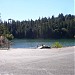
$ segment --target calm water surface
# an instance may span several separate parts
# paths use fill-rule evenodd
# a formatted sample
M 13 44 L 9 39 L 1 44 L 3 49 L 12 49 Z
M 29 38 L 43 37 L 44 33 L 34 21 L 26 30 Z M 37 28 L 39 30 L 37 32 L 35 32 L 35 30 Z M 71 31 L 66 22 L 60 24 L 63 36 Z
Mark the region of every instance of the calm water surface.
M 37 48 L 35 47 L 39 46 L 43 44 L 49 46 L 50 46 L 55 42 L 59 42 L 64 46 L 75 46 L 75 40 L 73 39 L 55 39 L 57 40 L 50 39 L 52 40 L 48 39 L 15 39 L 11 41 L 13 42 L 12 43 L 11 47 L 14 48 Z

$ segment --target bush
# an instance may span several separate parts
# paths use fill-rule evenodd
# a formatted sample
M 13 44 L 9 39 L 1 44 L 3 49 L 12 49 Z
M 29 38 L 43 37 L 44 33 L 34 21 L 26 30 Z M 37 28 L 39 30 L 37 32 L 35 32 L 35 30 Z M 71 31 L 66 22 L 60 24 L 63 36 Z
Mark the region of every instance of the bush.
M 7 34 L 5 35 L 7 39 L 11 40 L 15 37 L 11 34 Z
M 59 42 L 55 42 L 52 46 L 54 48 L 61 48 L 62 46 Z

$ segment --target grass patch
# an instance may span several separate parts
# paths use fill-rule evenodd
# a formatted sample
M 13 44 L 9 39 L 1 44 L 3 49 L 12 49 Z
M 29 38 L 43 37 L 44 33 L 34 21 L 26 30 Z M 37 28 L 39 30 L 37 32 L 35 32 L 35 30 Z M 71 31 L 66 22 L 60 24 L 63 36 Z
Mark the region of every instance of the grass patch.
M 56 42 L 52 44 L 52 48 L 62 48 L 63 47 L 62 44 L 58 43 L 60 42 Z

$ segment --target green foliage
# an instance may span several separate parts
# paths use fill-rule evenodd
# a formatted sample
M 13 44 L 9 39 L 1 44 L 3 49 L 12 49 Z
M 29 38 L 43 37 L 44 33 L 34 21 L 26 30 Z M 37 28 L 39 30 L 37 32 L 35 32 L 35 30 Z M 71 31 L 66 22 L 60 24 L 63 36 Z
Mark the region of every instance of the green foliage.
M 3 35 L 7 34 L 11 35 L 11 33 L 14 37 L 15 38 L 31 38 L 29 39 L 34 38 L 50 38 L 54 39 L 67 38 L 74 38 L 75 34 L 75 15 L 73 15 L 69 14 L 64 16 L 62 13 L 58 15 L 58 17 L 51 16 L 53 17 L 49 18 L 51 17 L 47 18 L 47 17 L 42 18 L 38 17 L 40 18 L 36 20 L 31 20 L 33 19 L 26 21 L 28 20 L 22 21 L 18 21 L 12 20 L 12 23 L 6 22 L 4 22 L 4 23 L 0 25 L 0 34 L 5 34 Z
M 52 44 L 52 47 L 55 48 L 61 48 L 63 46 L 58 42 L 54 42 L 56 43 Z
M 4 24 L 0 24 L 0 35 L 4 35 L 11 32 L 8 31 L 8 29 Z
M 8 29 L 4 24 L 0 24 L 0 37 L 1 35 L 6 37 L 7 39 L 12 40 L 14 37 L 12 34 L 11 35 Z
M 11 40 L 15 37 L 11 34 L 6 34 L 5 37 L 10 40 Z

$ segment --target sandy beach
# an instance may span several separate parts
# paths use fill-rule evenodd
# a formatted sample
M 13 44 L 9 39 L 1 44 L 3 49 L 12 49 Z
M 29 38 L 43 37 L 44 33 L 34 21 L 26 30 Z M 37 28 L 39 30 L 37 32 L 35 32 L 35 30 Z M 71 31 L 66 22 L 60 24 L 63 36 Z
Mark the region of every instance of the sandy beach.
M 75 64 L 74 66 L 75 60 L 75 46 L 73 46 L 71 47 L 58 48 L 56 49 L 57 48 L 47 49 L 26 49 L 18 48 L 14 49 L 16 48 L 11 48 L 8 50 L 0 50 L 0 75 L 75 75 L 74 70 L 75 70 L 74 68 Z

